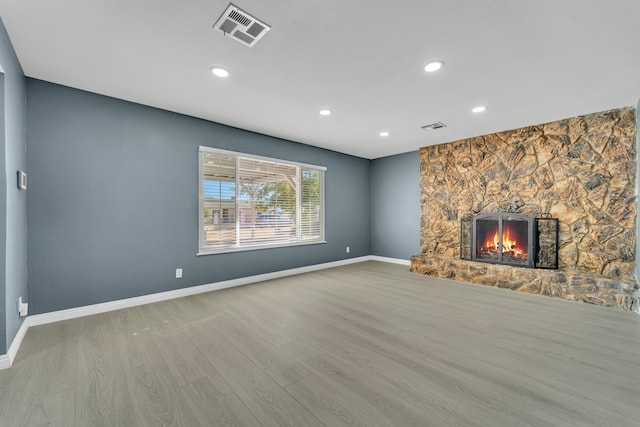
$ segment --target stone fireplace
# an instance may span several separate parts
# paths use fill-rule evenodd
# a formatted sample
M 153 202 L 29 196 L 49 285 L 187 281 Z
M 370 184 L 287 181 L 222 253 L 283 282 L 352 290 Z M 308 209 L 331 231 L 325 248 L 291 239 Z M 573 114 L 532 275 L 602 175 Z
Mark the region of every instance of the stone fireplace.
M 639 311 L 640 296 L 635 272 L 636 254 L 636 132 L 635 109 L 628 107 L 424 148 L 420 150 L 421 174 L 421 253 L 411 258 L 411 270 L 418 273 L 464 281 Z M 480 231 L 470 243 L 465 236 L 465 228 L 475 225 Z M 523 221 L 523 218 L 550 219 L 555 221 Z M 530 232 L 532 226 L 536 231 L 523 239 L 524 228 Z M 529 268 L 541 261 L 546 269 Z M 533 247 L 530 240 L 543 228 Z

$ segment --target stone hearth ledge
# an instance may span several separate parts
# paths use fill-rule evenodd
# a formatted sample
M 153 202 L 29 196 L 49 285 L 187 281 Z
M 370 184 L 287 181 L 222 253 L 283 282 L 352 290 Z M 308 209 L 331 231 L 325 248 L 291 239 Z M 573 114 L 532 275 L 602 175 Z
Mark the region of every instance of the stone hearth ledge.
M 471 283 L 510 289 L 528 293 L 557 297 L 599 305 L 615 307 L 627 311 L 640 312 L 640 287 L 636 281 L 626 280 L 621 281 L 575 271 L 560 270 L 535 269 L 484 263 L 431 255 L 416 255 L 411 257 L 410 271 L 420 274 Z

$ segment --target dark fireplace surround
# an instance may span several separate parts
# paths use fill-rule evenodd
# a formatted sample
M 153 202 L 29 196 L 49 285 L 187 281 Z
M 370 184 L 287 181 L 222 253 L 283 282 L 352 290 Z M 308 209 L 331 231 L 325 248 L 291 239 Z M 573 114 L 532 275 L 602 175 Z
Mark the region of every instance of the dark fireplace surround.
M 460 258 L 473 261 L 515 266 L 520 267 L 558 269 L 558 219 L 547 216 L 543 218 L 536 218 L 521 214 L 502 212 L 462 218 L 460 226 Z
M 636 181 L 636 110 L 631 106 L 523 128 L 420 148 L 420 180 L 421 204 L 420 253 L 411 257 L 411 271 L 421 274 L 537 294 L 640 312 L 640 289 L 636 275 L 636 216 L 637 212 Z M 510 236 L 500 247 L 501 233 L 472 239 L 473 216 L 480 218 L 500 214 L 534 217 L 534 244 L 530 247 L 531 236 L 526 243 L 527 261 L 521 259 L 525 246 L 521 237 Z

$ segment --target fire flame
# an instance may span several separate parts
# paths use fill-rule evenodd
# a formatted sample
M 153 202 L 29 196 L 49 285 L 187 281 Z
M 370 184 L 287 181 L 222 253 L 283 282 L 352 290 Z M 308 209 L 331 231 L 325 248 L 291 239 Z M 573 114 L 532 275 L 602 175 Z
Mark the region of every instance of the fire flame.
M 503 229 L 502 243 L 503 241 L 502 253 L 508 252 L 512 252 L 513 256 L 518 257 L 523 256 L 523 251 L 518 245 L 514 235 L 512 240 L 510 229 L 508 227 Z M 486 241 L 484 245 L 484 249 L 495 252 L 499 252 L 500 248 L 499 249 L 500 244 L 499 233 L 497 230 L 493 237 L 489 237 Z

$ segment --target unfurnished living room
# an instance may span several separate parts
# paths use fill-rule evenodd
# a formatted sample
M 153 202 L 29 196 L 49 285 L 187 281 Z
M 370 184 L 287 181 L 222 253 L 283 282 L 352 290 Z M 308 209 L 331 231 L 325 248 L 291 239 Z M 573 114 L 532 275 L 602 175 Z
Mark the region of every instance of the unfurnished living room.
M 640 426 L 640 264 L 638 260 L 638 112 L 640 101 L 640 3 L 636 0 L 589 1 L 302 1 L 0 0 L 0 240 L 0 414 L 0 426 L 540 426 Z

